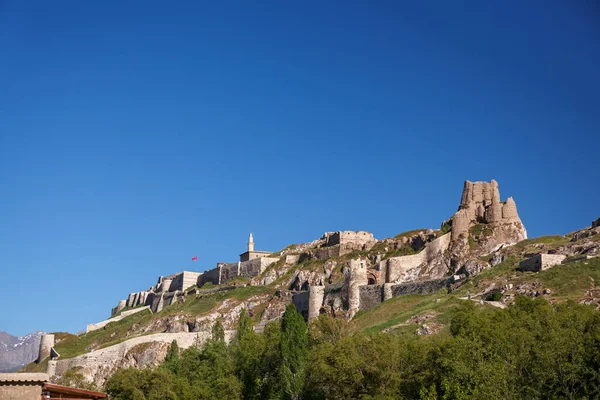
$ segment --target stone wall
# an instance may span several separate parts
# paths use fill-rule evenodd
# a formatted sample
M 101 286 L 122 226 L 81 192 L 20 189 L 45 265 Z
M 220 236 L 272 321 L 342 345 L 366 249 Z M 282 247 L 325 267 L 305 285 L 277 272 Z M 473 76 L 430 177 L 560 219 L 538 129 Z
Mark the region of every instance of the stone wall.
M 533 256 L 528 259 L 521 261 L 519 265 L 522 271 L 526 271 L 537 272 L 549 269 L 550 268 L 561 263 L 565 260 L 566 256 L 558 254 L 538 254 Z
M 392 286 L 392 296 L 397 297 L 414 294 L 430 294 L 435 293 L 449 286 L 452 281 L 452 277 L 445 277 L 445 278 L 429 280 L 425 281 L 417 281 L 404 283 Z
M 239 275 L 240 266 L 241 262 L 232 263 L 222 264 L 220 268 L 220 277 L 219 282 L 222 283 L 237 278 Z
M 125 318 L 126 317 L 142 311 L 150 309 L 150 306 L 144 306 L 135 309 L 129 310 L 123 312 L 117 316 L 94 324 L 87 324 L 86 329 L 86 333 L 99 329 L 103 327 L 112 322 L 115 322 Z
M 183 271 L 183 272 L 177 274 L 172 278 L 172 282 L 169 291 L 181 290 L 185 290 L 190 287 L 196 285 L 201 274 L 200 272 Z
M 383 299 L 383 285 L 365 285 L 359 287 L 360 295 L 360 303 L 359 310 L 367 310 L 376 306 L 382 303 Z
M 600 218 L 596 219 L 598 220 L 592 221 L 592 228 L 600 227 Z
M 48 366 L 51 370 L 47 372 L 60 377 L 70 369 L 77 367 L 81 368 L 78 372 L 82 374 L 88 382 L 94 382 L 100 385 L 104 384 L 104 379 L 112 374 L 116 369 L 121 367 L 129 351 L 137 345 L 144 343 L 162 343 L 166 348 L 174 339 L 182 350 L 195 345 L 202 345 L 213 335 L 209 332 L 180 332 L 178 333 L 161 333 L 146 335 L 130 339 L 118 344 L 104 348 L 92 351 L 82 355 L 67 359 L 60 359 Z M 225 330 L 225 339 L 228 343 L 235 335 L 235 331 Z M 159 362 L 163 360 L 155 360 Z
M 209 282 L 215 285 L 221 284 L 220 280 L 221 276 L 221 267 L 220 265 L 213 269 L 209 270 L 206 271 L 199 276 L 198 281 L 198 287 L 200 287 L 206 283 Z
M 379 263 L 379 271 L 385 271 L 385 283 L 398 283 L 416 280 L 424 273 L 431 273 L 435 270 L 432 268 L 426 268 L 438 262 L 441 262 L 445 251 L 447 250 L 451 240 L 451 234 L 446 234 L 428 243 L 420 253 L 413 255 L 394 257 L 384 260 Z M 443 269 L 439 271 L 443 275 L 448 274 Z
M 306 320 L 308 320 L 309 303 L 310 291 L 302 291 L 304 292 L 297 293 L 292 295 L 292 302 L 296 308 L 297 311 L 303 315 Z
M 320 239 L 323 243 L 323 247 L 317 251 L 317 258 L 321 259 L 344 255 L 356 250 L 370 250 L 377 242 L 372 233 L 364 231 L 340 231 L 336 232 L 326 232 Z M 335 250 L 323 250 L 327 248 L 335 248 Z

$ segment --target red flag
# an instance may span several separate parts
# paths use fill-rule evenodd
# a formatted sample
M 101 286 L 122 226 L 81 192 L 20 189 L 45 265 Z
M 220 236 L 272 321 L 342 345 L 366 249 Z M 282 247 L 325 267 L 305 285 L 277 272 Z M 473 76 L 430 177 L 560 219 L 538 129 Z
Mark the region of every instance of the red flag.
M 192 261 L 194 261 L 198 259 L 198 257 L 197 256 L 193 256 L 192 259 Z

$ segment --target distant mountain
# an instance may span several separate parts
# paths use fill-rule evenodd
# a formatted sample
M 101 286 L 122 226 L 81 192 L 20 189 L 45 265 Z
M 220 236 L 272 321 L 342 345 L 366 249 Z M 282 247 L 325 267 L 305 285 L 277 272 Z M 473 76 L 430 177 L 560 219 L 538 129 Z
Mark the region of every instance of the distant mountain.
M 20 337 L 13 336 L 4 332 L 0 332 L 0 372 L 10 372 L 15 371 L 27 364 L 35 360 L 38 356 L 40 340 L 43 332 L 36 332 Z

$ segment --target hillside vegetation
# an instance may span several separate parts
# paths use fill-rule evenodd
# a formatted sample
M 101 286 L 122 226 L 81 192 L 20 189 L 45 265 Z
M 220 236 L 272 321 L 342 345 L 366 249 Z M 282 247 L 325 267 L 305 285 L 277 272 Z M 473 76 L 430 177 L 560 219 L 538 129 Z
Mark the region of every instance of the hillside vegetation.
M 237 339 L 228 345 L 223 342 L 217 328 L 212 340 L 201 350 L 193 347 L 180 352 L 174 342 L 165 362 L 155 369 L 130 369 L 119 371 L 108 380 L 106 389 L 113 399 L 262 399 L 266 398 L 313 399 L 436 399 L 597 398 L 600 394 L 600 315 L 590 307 L 570 302 L 552 305 L 544 299 L 518 297 L 513 305 L 505 309 L 478 307 L 472 302 L 458 300 L 450 313 L 449 327 L 444 334 L 420 337 L 379 334 L 354 333 L 345 321 L 323 315 L 307 325 L 292 305 L 288 307 L 281 322 L 270 323 L 263 334 L 257 334 L 247 327 L 251 322 L 242 315 Z

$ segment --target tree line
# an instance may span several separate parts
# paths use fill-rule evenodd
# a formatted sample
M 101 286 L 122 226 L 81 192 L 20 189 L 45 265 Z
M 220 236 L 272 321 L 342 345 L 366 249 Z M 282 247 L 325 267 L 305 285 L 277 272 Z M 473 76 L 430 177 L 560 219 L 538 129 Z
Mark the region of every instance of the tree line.
M 212 339 L 201 349 L 194 347 L 181 351 L 175 342 L 170 345 L 166 359 L 159 367 L 152 369 L 127 369 L 118 371 L 107 381 L 105 389 L 113 399 L 124 400 L 253 399 L 498 399 L 600 398 L 600 314 L 591 307 L 568 302 L 553 306 L 544 300 L 520 297 L 505 310 L 477 307 L 471 302 L 465 302 L 453 310 L 448 331 L 436 335 L 415 337 L 380 334 L 352 333 L 346 321 L 322 315 L 308 325 L 291 304 L 281 320 L 268 324 L 262 334 L 254 333 L 250 317 L 243 310 L 240 316 L 237 337 L 228 345 L 224 340 L 224 332 L 221 323 L 214 324 Z

